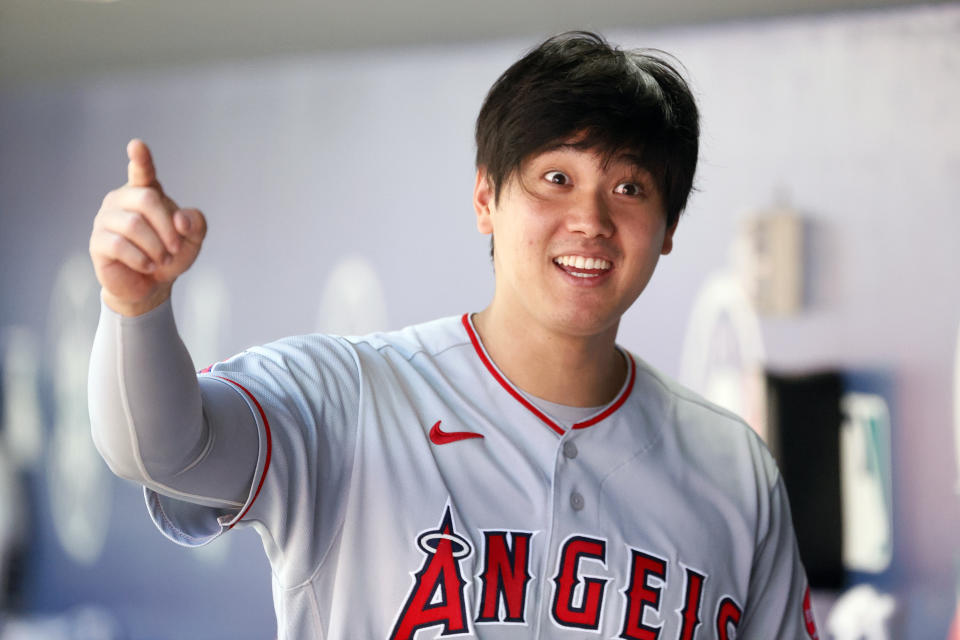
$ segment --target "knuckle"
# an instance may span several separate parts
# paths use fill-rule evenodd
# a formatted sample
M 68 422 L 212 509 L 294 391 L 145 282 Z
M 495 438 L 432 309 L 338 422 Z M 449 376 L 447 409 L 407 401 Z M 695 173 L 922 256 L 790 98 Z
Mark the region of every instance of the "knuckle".
M 152 188 L 145 188 L 140 191 L 138 201 L 142 208 L 152 208 L 158 206 L 160 202 L 159 194 Z
M 125 239 L 121 236 L 113 234 L 106 240 L 106 246 L 111 254 L 115 256 L 119 255 L 123 249 L 126 243 Z
M 143 216 L 138 212 L 131 212 L 124 221 L 123 226 L 124 232 L 131 235 L 138 233 L 142 228 L 144 224 Z

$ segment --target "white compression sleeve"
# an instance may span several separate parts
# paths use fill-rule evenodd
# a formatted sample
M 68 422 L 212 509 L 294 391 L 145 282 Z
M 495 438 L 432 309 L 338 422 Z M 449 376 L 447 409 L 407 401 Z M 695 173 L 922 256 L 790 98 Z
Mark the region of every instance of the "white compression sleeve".
M 103 304 L 90 362 L 88 397 L 94 444 L 114 474 L 141 484 L 161 494 L 212 507 L 238 508 L 245 502 L 258 459 L 259 439 L 256 420 L 245 400 L 231 386 L 214 379 L 197 380 L 191 359 L 177 332 L 170 301 L 139 317 L 122 317 Z

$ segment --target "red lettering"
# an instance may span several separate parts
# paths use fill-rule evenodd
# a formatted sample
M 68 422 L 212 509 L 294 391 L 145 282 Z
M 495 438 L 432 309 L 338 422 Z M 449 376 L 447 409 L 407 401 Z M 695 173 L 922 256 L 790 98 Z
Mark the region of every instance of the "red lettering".
M 678 640 L 694 640 L 697 626 L 701 623 L 700 612 L 702 601 L 702 593 L 705 576 L 690 568 L 686 568 L 686 583 L 683 609 L 680 612 L 682 624 Z
M 667 565 L 666 560 L 632 549 L 630 579 L 625 594 L 627 602 L 623 631 L 619 637 L 631 640 L 656 640 L 659 636 L 661 626 L 650 626 L 643 622 L 645 611 L 649 608 L 659 612 L 662 585 L 654 585 L 650 583 L 651 578 L 657 578 L 662 584 L 666 579 Z
M 717 627 L 717 634 L 718 640 L 730 640 L 730 625 L 736 628 L 740 621 L 742 613 L 740 607 L 728 596 L 722 599 L 719 604 L 716 621 Z
M 438 528 L 421 534 L 418 539 L 418 544 L 426 556 L 423 566 L 415 576 L 415 581 L 407 600 L 400 613 L 391 636 L 391 640 L 411 640 L 419 629 L 443 625 L 442 635 L 468 632 L 466 609 L 463 591 L 466 584 L 460 569 L 460 560 L 472 552 L 468 541 L 454 532 L 451 513 L 448 507 Z
M 560 626 L 597 630 L 599 626 L 604 590 L 607 580 L 599 578 L 580 578 L 580 564 L 582 559 L 592 559 L 599 562 L 605 567 L 605 541 L 581 536 L 576 536 L 568 539 L 561 550 L 558 570 L 554 579 L 555 589 L 552 611 L 553 618 Z M 583 587 L 579 605 L 574 603 L 576 587 L 582 583 Z
M 507 544 L 507 531 L 486 531 L 485 536 L 485 562 L 481 577 L 480 608 L 476 622 L 525 622 L 527 586 L 531 578 L 528 566 L 531 533 L 510 532 L 512 546 Z M 501 602 L 505 611 L 505 617 L 501 617 Z

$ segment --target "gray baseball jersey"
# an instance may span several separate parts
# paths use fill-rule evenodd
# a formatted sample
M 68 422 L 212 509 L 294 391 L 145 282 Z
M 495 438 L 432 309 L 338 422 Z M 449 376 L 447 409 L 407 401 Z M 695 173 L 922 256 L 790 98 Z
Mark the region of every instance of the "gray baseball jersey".
M 164 534 L 182 545 L 201 545 L 234 526 L 252 525 L 260 534 L 273 569 L 273 590 L 280 638 L 430 639 L 451 636 L 504 639 L 609 637 L 640 639 L 816 638 L 804 569 L 798 556 L 785 490 L 770 454 L 752 430 L 739 419 L 681 387 L 622 349 L 630 373 L 613 402 L 572 423 L 550 413 L 511 384 L 486 354 L 467 315 L 360 338 L 309 336 L 289 338 L 245 352 L 200 373 L 204 412 L 244 406 L 257 425 L 259 450 L 235 456 L 248 466 L 246 499 L 204 496 L 205 454 L 191 455 L 187 474 L 198 479 L 195 487 L 145 483 L 150 514 Z M 205 445 L 230 436 L 213 433 Z M 123 393 L 134 404 L 140 390 Z

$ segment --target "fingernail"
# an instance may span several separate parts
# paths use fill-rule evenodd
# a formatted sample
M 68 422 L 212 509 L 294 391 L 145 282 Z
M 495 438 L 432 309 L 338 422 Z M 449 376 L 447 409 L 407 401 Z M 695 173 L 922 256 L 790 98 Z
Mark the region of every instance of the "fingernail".
M 168 266 L 173 260 L 173 256 L 169 254 L 165 254 L 163 258 L 162 263 L 164 266 Z
M 153 262 L 148 262 L 146 265 L 145 269 L 147 272 L 151 272 L 155 271 L 157 265 Z
M 176 212 L 181 222 L 181 226 L 182 226 L 185 232 L 189 232 L 191 225 L 191 221 L 189 216 L 182 212 Z

